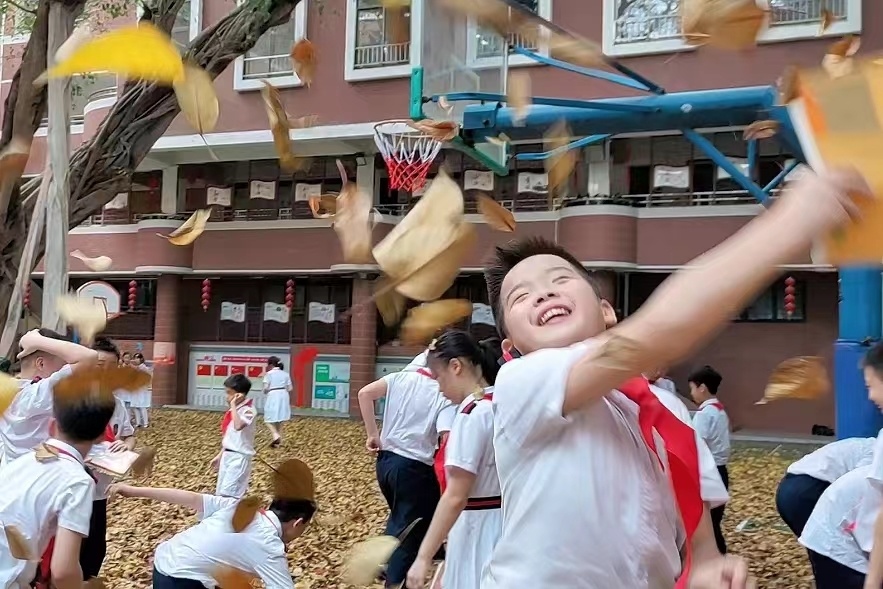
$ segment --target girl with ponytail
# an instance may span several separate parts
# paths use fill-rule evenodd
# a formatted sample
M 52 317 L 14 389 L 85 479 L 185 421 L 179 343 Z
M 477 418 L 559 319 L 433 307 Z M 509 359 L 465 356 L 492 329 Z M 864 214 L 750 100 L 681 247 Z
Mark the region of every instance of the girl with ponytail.
M 500 490 L 493 450 L 493 385 L 498 371 L 501 354 L 500 341 L 495 338 L 476 342 L 468 332 L 450 329 L 431 343 L 428 350 L 427 366 L 438 383 L 441 393 L 459 408 L 444 450 L 445 479 L 443 493 L 415 562 L 408 573 L 407 588 L 424 588 L 433 557 L 447 537 L 446 557 L 441 587 L 453 587 L 457 589 L 478 589 L 483 569 L 490 557 L 501 533 L 502 520 Z

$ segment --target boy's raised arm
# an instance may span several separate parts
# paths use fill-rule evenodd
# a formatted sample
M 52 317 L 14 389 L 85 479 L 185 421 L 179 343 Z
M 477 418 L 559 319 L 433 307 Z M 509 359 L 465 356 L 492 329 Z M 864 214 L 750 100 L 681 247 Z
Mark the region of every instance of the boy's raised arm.
M 568 376 L 564 414 L 596 400 L 631 377 L 663 365 L 671 365 L 685 357 L 719 330 L 780 273 L 779 266 L 808 250 L 813 240 L 846 223 L 859 210 L 853 198 L 865 198 L 871 193 L 864 179 L 855 172 L 840 170 L 818 175 L 806 171 L 768 212 L 764 212 L 726 241 L 695 260 L 664 282 L 634 315 L 599 338 L 601 342 L 573 366 Z

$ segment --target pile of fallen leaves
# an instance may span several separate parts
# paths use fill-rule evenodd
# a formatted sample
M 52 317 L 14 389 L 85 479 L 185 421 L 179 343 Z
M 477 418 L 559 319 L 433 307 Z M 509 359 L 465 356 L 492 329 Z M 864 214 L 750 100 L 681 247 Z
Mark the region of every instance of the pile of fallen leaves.
M 291 570 L 298 580 L 298 589 L 345 588 L 341 578 L 346 553 L 356 542 L 382 533 L 388 510 L 375 482 L 373 460 L 364 450 L 364 431 L 360 423 L 346 420 L 298 418 L 286 426 L 284 443 L 280 449 L 268 449 L 270 438 L 265 430 L 258 431 L 259 456 L 274 465 L 291 458 L 300 458 L 314 470 L 319 508 L 315 523 L 290 549 Z M 769 448 L 739 448 L 730 467 L 733 498 L 725 519 L 725 530 L 731 550 L 748 558 L 762 588 L 808 589 L 813 586 L 805 552 L 777 517 L 774 504 L 775 487 L 787 467 L 801 452 Z M 215 473 L 209 469 L 209 462 L 218 450 L 220 413 L 154 410 L 151 428 L 138 431 L 139 444 L 157 449 L 156 465 L 148 484 L 212 493 L 216 483 Z M 194 514 L 184 509 L 159 503 L 132 499 L 116 499 L 109 508 L 108 535 L 108 554 L 102 574 L 114 589 L 142 589 L 150 585 L 152 555 L 157 544 L 196 522 Z M 249 494 L 268 497 L 272 472 L 256 461 Z M 735 529 L 745 521 L 741 533 Z

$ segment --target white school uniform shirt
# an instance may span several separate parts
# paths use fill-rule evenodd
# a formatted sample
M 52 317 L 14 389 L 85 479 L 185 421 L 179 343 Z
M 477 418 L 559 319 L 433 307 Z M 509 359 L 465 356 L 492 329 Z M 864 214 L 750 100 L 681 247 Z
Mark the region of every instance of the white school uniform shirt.
M 237 431 L 232 420 L 224 433 L 222 440 L 222 449 L 234 452 L 248 456 L 254 456 L 255 452 L 255 423 L 256 411 L 251 402 L 245 402 L 237 407 L 236 411 L 240 419 L 245 423 L 245 427 Z
M 123 401 L 115 393 L 115 405 L 114 412 L 109 423 L 113 430 L 116 439 L 119 440 L 133 436 L 135 431 L 130 418 L 129 413 L 125 406 Z M 96 470 L 92 471 L 96 482 L 94 499 L 97 501 L 107 499 L 107 492 L 108 488 L 113 482 L 113 477 Z
M 567 348 L 539 350 L 504 364 L 496 378 L 494 400 L 494 449 L 502 493 L 503 532 L 482 580 L 482 589 L 520 589 L 526 580 L 543 589 L 592 589 L 615 587 L 634 589 L 671 589 L 681 570 L 680 548 L 685 538 L 669 478 L 643 440 L 638 423 L 638 405 L 616 391 L 566 416 L 562 415 L 567 376 L 573 364 L 587 353 L 590 343 Z
M 9 462 L 28 453 L 40 444 L 49 439 L 50 422 L 53 416 L 53 388 L 56 383 L 72 374 L 71 365 L 65 365 L 58 371 L 36 383 L 26 382 L 19 392 L 10 406 L 0 418 L 0 440 L 3 452 L 2 463 Z
M 440 394 L 437 382 L 429 376 L 415 371 L 402 371 L 382 377 L 387 385 L 387 391 L 380 438 L 381 449 L 432 466 L 440 432 L 449 430 L 457 408 Z
M 677 395 L 677 389 L 675 383 L 671 379 L 664 377 L 659 378 L 652 384 L 672 394 Z
M 288 372 L 282 370 L 277 367 L 273 367 L 273 368 L 265 372 L 263 379 L 263 388 L 268 392 L 276 390 L 288 391 L 288 389 L 293 387 L 292 381 Z
M 850 438 L 829 443 L 790 465 L 787 470 L 787 474 L 798 475 L 806 475 L 822 481 L 832 483 L 848 472 L 862 466 L 871 465 L 874 455 L 875 438 Z
M 37 558 L 44 553 L 51 538 L 55 536 L 58 528 L 63 528 L 86 537 L 89 532 L 95 483 L 85 469 L 80 453 L 68 444 L 50 438 L 46 443 L 60 449 L 58 459 L 44 462 L 38 462 L 33 451 L 0 468 L 0 522 L 5 525 L 13 526 L 24 536 L 32 552 Z M 36 574 L 38 563 L 15 560 L 11 557 L 5 534 L 0 534 L 0 587 L 7 589 L 27 589 Z
M 709 399 L 701 404 L 693 417 L 693 427 L 705 441 L 711 451 L 718 466 L 724 466 L 728 463 L 731 451 L 730 440 L 730 423 L 726 411 L 715 405 L 721 404 L 717 399 Z
M 197 580 L 212 589 L 216 584 L 212 576 L 219 566 L 231 567 L 260 577 L 266 589 L 294 589 L 294 581 L 288 567 L 285 545 L 282 540 L 282 524 L 272 511 L 259 512 L 249 526 L 240 533 L 233 533 L 232 518 L 238 499 L 203 494 L 203 503 L 199 523 L 176 535 L 157 547 L 154 558 L 154 566 L 159 573 L 175 578 Z
M 871 462 L 867 469 L 865 476 L 865 484 L 861 498 L 858 504 L 850 515 L 852 526 L 853 536 L 863 552 L 870 553 L 873 547 L 874 530 L 883 500 L 883 429 L 881 429 L 873 445 Z
M 500 482 L 497 474 L 493 443 L 493 406 L 491 400 L 476 400 L 474 395 L 469 395 L 456 409 L 454 421 L 445 450 L 445 468 L 456 467 L 476 475 L 470 497 L 478 498 L 500 496 Z M 474 401 L 475 407 L 467 414 L 462 411 Z M 495 387 L 485 388 L 485 394 L 493 394 Z
M 714 458 L 708 446 L 699 433 L 694 429 L 699 462 L 700 482 L 700 491 L 703 501 L 710 504 L 711 509 L 728 503 L 730 496 L 722 480 Z M 677 396 L 654 384 L 650 384 L 649 388 L 665 407 L 686 424 L 691 425 L 690 414 L 685 404 Z M 664 443 L 657 446 L 660 455 L 665 452 Z
M 872 467 L 864 466 L 853 470 L 838 478 L 822 494 L 805 526 L 799 541 L 806 548 L 831 559 L 845 566 L 864 574 L 868 571 L 869 551 L 863 551 L 857 536 L 873 535 L 873 521 L 870 530 L 862 530 L 862 525 L 856 519 L 862 499 L 869 487 L 868 476 Z

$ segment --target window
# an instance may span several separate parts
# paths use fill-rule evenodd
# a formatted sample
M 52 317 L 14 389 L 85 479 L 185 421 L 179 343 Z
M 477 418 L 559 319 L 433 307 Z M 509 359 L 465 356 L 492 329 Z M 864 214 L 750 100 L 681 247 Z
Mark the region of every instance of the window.
M 87 104 L 106 98 L 115 98 L 117 94 L 117 76 L 110 74 L 82 74 L 71 77 L 69 88 L 71 97 L 69 115 L 69 122 L 72 128 L 72 132 L 82 132 L 82 126 L 84 122 Z M 47 116 L 41 122 L 44 133 L 49 121 Z
M 423 0 L 412 0 L 411 5 L 396 8 L 384 6 L 382 0 L 347 0 L 346 68 L 345 78 L 350 81 L 399 77 L 407 77 L 416 63 L 412 61 L 412 54 L 420 52 L 419 32 Z
M 474 21 L 470 21 L 470 33 L 468 37 L 470 61 L 477 62 L 479 66 L 484 62 L 494 63 L 499 59 L 505 49 L 512 45 L 517 45 L 538 53 L 548 53 L 548 48 L 539 43 L 517 35 L 510 35 L 508 39 L 504 39 L 490 29 L 478 25 Z M 520 4 L 546 20 L 552 20 L 552 11 L 551 0 L 515 0 Z M 515 55 L 509 58 L 509 65 L 522 65 L 537 63 L 525 56 Z
M 239 90 L 259 90 L 262 86 L 261 80 L 267 80 L 277 87 L 291 87 L 303 85 L 301 81 L 294 72 L 290 54 L 292 44 L 306 35 L 306 1 L 301 1 L 294 9 L 288 22 L 270 29 L 260 38 L 253 49 L 236 59 L 234 69 L 234 89 Z
M 750 306 L 743 310 L 736 320 L 742 322 L 801 322 L 806 320 L 806 283 L 798 278 L 795 284 L 795 308 L 793 314 L 789 317 L 785 308 L 785 281 L 783 277 L 760 295 Z
M 201 29 L 200 15 L 201 9 L 201 0 L 185 0 L 177 15 L 171 31 L 171 36 L 176 45 L 182 50 L 188 48 L 190 43 L 199 33 Z
M 21 10 L 14 6 L 4 3 L 3 24 L 3 31 L 2 40 L 4 44 L 19 43 L 24 43 L 28 41 L 35 17 L 32 13 Z M 26 1 L 21 2 L 21 6 L 30 7 L 36 7 L 36 2 Z
M 604 17 L 603 24 L 605 53 L 621 56 L 671 52 L 692 49 L 682 40 L 679 10 L 682 0 L 604 0 Z M 845 34 L 861 32 L 861 0 L 771 0 L 770 25 L 760 38 L 760 42 L 815 38 L 818 34 L 822 9 L 828 9 L 840 18 L 826 30 L 825 36 L 840 36 Z

